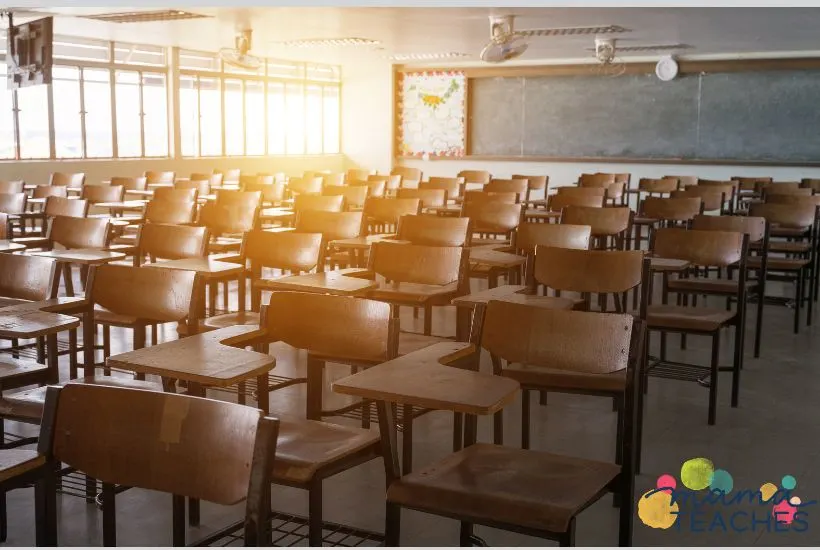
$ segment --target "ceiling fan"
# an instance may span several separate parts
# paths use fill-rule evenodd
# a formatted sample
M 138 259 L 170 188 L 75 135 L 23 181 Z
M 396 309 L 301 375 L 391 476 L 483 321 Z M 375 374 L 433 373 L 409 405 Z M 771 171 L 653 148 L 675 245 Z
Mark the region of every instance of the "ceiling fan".
M 234 48 L 222 48 L 219 52 L 219 56 L 226 64 L 246 70 L 253 71 L 257 71 L 262 65 L 262 59 L 248 53 L 251 48 L 251 41 L 252 29 L 246 29 L 236 35 Z

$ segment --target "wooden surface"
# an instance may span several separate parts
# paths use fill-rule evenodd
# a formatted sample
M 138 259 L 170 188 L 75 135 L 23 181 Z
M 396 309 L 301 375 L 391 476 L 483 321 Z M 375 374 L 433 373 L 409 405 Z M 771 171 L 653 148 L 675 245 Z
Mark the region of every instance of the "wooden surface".
M 147 201 L 143 200 L 134 200 L 130 201 L 102 202 L 93 204 L 94 207 L 105 208 L 112 210 L 123 209 L 132 209 L 141 208 L 145 205 Z
M 373 243 L 385 240 L 393 240 L 394 234 L 374 234 L 365 236 L 347 239 L 340 239 L 332 241 L 329 244 L 334 247 L 340 249 L 369 249 Z
M 242 273 L 245 267 L 240 264 L 219 261 L 209 258 L 185 258 L 185 259 L 162 261 L 144 264 L 144 267 L 151 267 L 169 269 L 194 271 L 200 274 L 206 279 L 213 277 L 222 277 Z
M 514 399 L 520 386 L 513 380 L 493 375 L 475 372 L 447 366 L 443 363 L 465 357 L 476 351 L 473 345 L 461 342 L 437 344 L 376 366 L 359 373 L 334 382 L 332 386 L 334 391 L 371 400 L 392 402 L 439 410 L 449 410 L 468 414 L 487 415 L 498 411 Z
M 520 285 L 505 285 L 473 293 L 453 299 L 452 304 L 458 307 L 473 307 L 477 305 L 486 304 L 493 300 L 502 301 L 547 308 L 568 310 L 573 308 L 575 304 L 575 300 L 569 298 L 565 298 L 542 296 L 530 294 L 525 294 L 526 286 Z
M 290 276 L 272 280 L 266 280 L 260 283 L 260 287 L 268 290 L 309 292 L 339 295 L 355 295 L 378 286 L 376 281 L 356 277 L 346 276 L 342 270 L 301 275 Z
M 0 451 L 0 482 L 6 481 L 16 476 L 24 473 L 45 464 L 46 460 L 44 455 L 40 455 L 36 450 L 20 449 L 4 449 Z
M 479 264 L 492 267 L 511 268 L 522 265 L 526 262 L 526 257 L 514 254 L 502 252 L 482 247 L 471 249 L 470 254 L 470 262 L 473 264 Z
M 60 314 L 52 311 L 61 307 L 75 306 L 82 301 L 71 300 L 63 302 L 56 300 L 49 300 L 45 301 L 17 303 L 0 308 L 0 338 L 34 338 L 62 331 L 80 327 L 80 321 L 76 317 Z
M 32 255 L 54 258 L 61 262 L 63 262 L 86 265 L 98 265 L 125 258 L 127 254 L 95 249 L 71 249 L 69 250 L 55 250 L 40 252 L 31 252 Z
M 650 258 L 650 269 L 654 271 L 665 272 L 678 272 L 686 270 L 691 266 L 690 262 L 682 260 L 663 258 Z
M 112 356 L 107 359 L 108 366 L 146 374 L 150 374 L 217 387 L 226 387 L 259 375 L 265 374 L 275 366 L 275 360 L 272 356 L 242 349 L 233 346 L 249 340 L 262 333 L 258 328 L 249 326 L 233 326 L 150 347 Z
M 23 250 L 26 248 L 25 245 L 7 240 L 3 239 L 5 240 L 0 240 L 0 252 L 10 252 L 14 251 Z

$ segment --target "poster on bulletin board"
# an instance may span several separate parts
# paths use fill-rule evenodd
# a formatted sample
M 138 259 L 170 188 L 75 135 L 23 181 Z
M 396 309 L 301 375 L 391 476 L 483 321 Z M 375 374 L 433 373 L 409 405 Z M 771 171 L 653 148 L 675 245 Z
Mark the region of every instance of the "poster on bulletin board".
M 463 71 L 425 71 L 400 73 L 398 107 L 400 118 L 398 141 L 399 156 L 418 157 L 459 157 L 465 155 L 466 143 L 466 90 L 467 78 Z

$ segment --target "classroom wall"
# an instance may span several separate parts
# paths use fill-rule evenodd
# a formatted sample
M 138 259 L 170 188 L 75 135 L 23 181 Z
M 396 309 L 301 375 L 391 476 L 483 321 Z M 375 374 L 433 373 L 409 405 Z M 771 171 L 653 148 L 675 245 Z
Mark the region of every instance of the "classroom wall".
M 350 168 L 362 167 L 388 173 L 392 165 L 392 130 L 393 122 L 392 65 L 385 61 L 376 63 L 353 63 L 342 66 L 342 150 L 346 159 L 346 165 Z
M 330 155 L 279 157 L 254 157 L 183 159 L 131 159 L 97 160 L 25 161 L 8 161 L 0 162 L 0 180 L 12 180 L 23 179 L 28 183 L 47 184 L 51 172 L 86 172 L 86 182 L 92 184 L 114 176 L 137 176 L 148 170 L 165 171 L 174 169 L 179 177 L 187 177 L 193 172 L 206 173 L 216 168 L 223 170 L 238 168 L 249 173 L 268 172 L 283 172 L 288 175 L 299 176 L 306 170 L 330 170 L 336 172 L 346 169 L 344 155 Z

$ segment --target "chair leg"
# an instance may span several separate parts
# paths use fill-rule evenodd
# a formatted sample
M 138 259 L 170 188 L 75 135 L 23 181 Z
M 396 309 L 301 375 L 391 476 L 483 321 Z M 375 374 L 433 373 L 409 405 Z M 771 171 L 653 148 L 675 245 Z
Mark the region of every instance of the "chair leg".
M 453 418 L 453 452 L 457 452 L 462 449 L 463 441 L 463 413 L 454 413 Z
M 805 269 L 801 269 L 797 274 L 795 294 L 794 317 L 793 324 L 794 322 L 793 330 L 794 334 L 799 334 L 799 321 L 803 290 L 803 282 Z
M 186 528 L 185 517 L 186 505 L 184 496 L 172 495 L 172 519 L 173 541 L 173 546 L 178 547 L 185 546 L 186 542 Z
M 402 434 L 403 438 L 402 443 L 402 469 L 403 475 L 407 475 L 412 471 L 413 451 L 413 405 L 403 405 L 403 411 L 402 422 L 403 430 Z
M 762 330 L 763 310 L 765 297 L 762 291 L 758 292 L 758 299 L 756 315 L 755 337 L 754 348 L 754 358 L 760 358 L 760 351 L 762 335 Z M 761 289 L 763 288 L 762 282 L 758 282 Z
M 323 540 L 323 506 L 322 483 L 321 479 L 314 479 L 311 483 L 308 490 L 309 502 L 308 520 L 309 542 L 309 546 L 314 547 L 321 547 Z
M 742 369 L 745 344 L 744 325 L 743 319 L 745 316 L 745 304 L 740 306 L 743 316 L 735 327 L 735 345 L 732 369 L 731 407 L 737 408 L 739 400 L 739 391 L 740 373 Z
M 6 491 L 2 491 L 0 494 L 0 542 L 6 542 L 7 538 L 7 522 L 6 495 Z M 39 529 L 39 521 L 37 526 Z
M 499 445 L 503 445 L 503 410 L 494 413 L 493 419 L 494 427 L 494 444 Z
M 714 333 L 712 341 L 711 366 L 711 377 L 709 389 L 709 398 L 708 425 L 714 425 L 716 421 L 717 393 L 717 385 L 719 366 L 719 354 L 720 332 L 719 330 Z
M 386 503 L 385 526 L 385 547 L 398 547 L 400 543 L 401 517 L 401 509 L 399 505 L 388 502 Z
M 564 547 L 575 546 L 575 516 L 570 521 L 567 531 L 560 535 L 558 540 L 559 546 Z
M 102 496 L 103 533 L 103 545 L 107 547 L 116 547 L 116 516 L 115 497 L 114 484 L 103 483 Z
M 521 449 L 530 449 L 530 390 L 524 389 L 521 392 L 522 411 L 521 428 Z
M 106 363 L 106 359 L 111 355 L 110 344 L 110 325 L 102 325 L 103 339 L 103 362 Z M 109 367 L 105 366 L 103 370 L 104 376 L 110 376 L 111 372 Z
M 69 379 L 75 379 L 78 377 L 77 352 L 77 330 L 72 328 L 69 332 Z
M 432 328 L 432 305 L 424 305 L 424 335 L 431 336 Z
M 539 404 L 543 406 L 546 406 L 548 401 L 548 392 L 544 390 L 540 390 L 539 393 Z
M 469 547 L 473 545 L 473 524 L 461 520 L 460 525 L 460 547 Z

